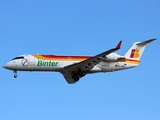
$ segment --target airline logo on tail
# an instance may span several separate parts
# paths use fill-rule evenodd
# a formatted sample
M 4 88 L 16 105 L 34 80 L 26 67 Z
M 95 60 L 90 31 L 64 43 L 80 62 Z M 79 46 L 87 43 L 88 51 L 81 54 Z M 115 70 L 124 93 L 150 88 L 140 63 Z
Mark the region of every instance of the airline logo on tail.
M 130 58 L 139 58 L 140 57 L 139 50 L 140 49 L 132 49 L 130 56 Z

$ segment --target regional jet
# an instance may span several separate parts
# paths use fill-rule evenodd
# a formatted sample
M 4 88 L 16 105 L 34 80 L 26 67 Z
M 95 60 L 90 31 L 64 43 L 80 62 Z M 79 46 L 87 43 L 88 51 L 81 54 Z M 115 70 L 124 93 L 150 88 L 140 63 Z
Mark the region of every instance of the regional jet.
M 100 72 L 111 72 L 135 67 L 139 65 L 140 63 L 140 59 L 144 51 L 147 44 L 157 39 L 151 39 L 143 42 L 135 42 L 130 48 L 123 56 L 118 54 L 114 52 L 120 49 L 122 41 L 120 41 L 116 47 L 108 50 L 97 55 L 93 56 L 64 56 L 54 55 L 34 54 L 21 55 L 19 56 L 14 58 L 3 66 L 3 68 L 5 68 L 14 72 L 14 78 L 17 78 L 17 71 L 42 71 L 59 72 L 61 73 L 69 84 L 72 84 L 77 82 L 83 77 L 87 74 L 95 73 Z

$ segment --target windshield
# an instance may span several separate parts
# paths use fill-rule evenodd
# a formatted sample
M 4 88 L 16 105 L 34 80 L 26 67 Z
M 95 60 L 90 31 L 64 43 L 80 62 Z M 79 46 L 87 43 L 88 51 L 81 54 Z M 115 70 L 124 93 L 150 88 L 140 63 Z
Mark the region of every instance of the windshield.
M 22 57 L 18 57 L 11 59 L 13 60 L 20 59 L 24 59 L 24 57 L 20 56 Z

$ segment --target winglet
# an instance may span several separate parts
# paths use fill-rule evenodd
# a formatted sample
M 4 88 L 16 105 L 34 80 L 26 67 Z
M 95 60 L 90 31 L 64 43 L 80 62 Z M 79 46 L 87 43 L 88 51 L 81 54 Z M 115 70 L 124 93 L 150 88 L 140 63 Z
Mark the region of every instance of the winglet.
M 116 49 L 120 49 L 122 42 L 122 40 L 121 40 L 116 47 Z

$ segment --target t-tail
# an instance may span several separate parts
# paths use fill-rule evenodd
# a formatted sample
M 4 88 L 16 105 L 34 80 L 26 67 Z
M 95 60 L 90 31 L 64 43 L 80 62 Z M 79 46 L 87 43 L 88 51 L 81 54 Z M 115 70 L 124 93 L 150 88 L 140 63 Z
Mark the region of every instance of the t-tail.
M 126 59 L 128 59 L 136 61 L 140 61 L 140 59 L 147 45 L 148 44 L 153 41 L 157 39 L 155 38 L 153 39 L 147 40 L 143 42 L 137 42 L 133 43 L 133 44 L 130 48 L 125 54 L 126 55 L 124 55 Z

